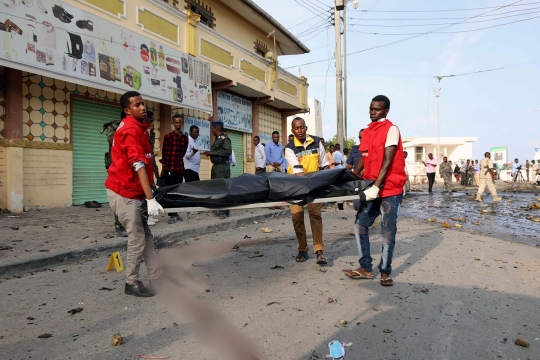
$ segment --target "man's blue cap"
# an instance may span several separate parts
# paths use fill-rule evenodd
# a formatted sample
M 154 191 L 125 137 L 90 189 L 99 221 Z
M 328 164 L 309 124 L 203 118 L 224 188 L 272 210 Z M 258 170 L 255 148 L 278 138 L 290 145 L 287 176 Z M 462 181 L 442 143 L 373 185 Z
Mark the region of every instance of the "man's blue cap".
M 215 126 L 224 126 L 224 123 L 220 121 L 214 121 L 210 123 L 212 124 L 210 125 Z

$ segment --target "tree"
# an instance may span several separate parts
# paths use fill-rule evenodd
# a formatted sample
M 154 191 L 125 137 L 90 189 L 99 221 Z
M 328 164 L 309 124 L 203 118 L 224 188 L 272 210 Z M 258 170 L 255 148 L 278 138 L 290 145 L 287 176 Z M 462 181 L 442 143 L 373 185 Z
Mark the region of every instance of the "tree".
M 333 144 L 331 145 L 336 145 L 334 144 L 339 143 L 341 146 L 341 151 L 342 153 L 345 148 L 349 148 L 349 152 L 355 144 L 355 138 L 353 137 L 349 138 L 347 142 L 345 147 L 344 142 L 338 142 L 337 139 L 337 135 L 334 135 L 331 140 L 331 141 L 326 140 L 325 143 L 325 150 L 328 151 L 328 145 Z

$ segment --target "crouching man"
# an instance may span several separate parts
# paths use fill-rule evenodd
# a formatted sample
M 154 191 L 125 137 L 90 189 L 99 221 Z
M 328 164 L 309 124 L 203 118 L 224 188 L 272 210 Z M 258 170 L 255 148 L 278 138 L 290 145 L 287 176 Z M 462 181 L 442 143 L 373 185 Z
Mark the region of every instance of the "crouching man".
M 152 156 L 153 150 L 146 132 L 149 126 L 146 120 L 146 108 L 140 93 L 133 91 L 128 91 L 120 99 L 120 104 L 123 110 L 123 118 L 114 135 L 111 151 L 112 163 L 108 170 L 108 177 L 105 183 L 108 198 L 111 208 L 127 231 L 128 239 L 127 249 L 125 294 L 141 297 L 150 297 L 154 295 L 152 291 L 146 288 L 139 279 L 139 269 L 143 257 L 149 274 L 150 282 L 158 277 L 161 273 L 154 251 L 153 236 L 146 222 L 141 215 L 141 209 L 142 201 L 146 201 L 149 215 L 156 216 L 165 211 L 154 198 L 151 188 L 153 184 L 153 165 Z

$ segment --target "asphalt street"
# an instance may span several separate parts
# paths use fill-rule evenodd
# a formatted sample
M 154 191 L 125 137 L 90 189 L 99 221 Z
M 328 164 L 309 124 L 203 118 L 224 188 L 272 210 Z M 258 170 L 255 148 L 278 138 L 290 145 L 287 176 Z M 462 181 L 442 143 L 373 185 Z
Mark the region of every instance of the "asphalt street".
M 421 202 L 433 201 L 426 196 L 413 194 L 403 203 L 393 267 L 394 287 L 384 287 L 376 280 L 351 280 L 344 276 L 342 269 L 357 268 L 358 254 L 356 242 L 352 234 L 354 211 L 350 208 L 340 212 L 328 207 L 323 213 L 326 254 L 330 261 L 327 267 L 316 266 L 314 254 L 306 263 L 295 263 L 297 244 L 290 219 L 284 218 L 245 224 L 239 228 L 182 240 L 176 249 L 186 249 L 201 243 L 214 244 L 227 240 L 240 242 L 239 249 L 194 264 L 188 271 L 206 283 L 200 297 L 220 312 L 254 344 L 261 359 L 325 359 L 330 341 L 351 342 L 353 347 L 346 347 L 346 359 L 540 359 L 540 290 L 538 286 L 540 263 L 540 250 L 533 241 L 514 242 L 501 240 L 492 234 L 482 234 L 466 221 L 462 228 L 443 229 L 439 221 L 452 217 L 451 213 L 437 212 L 437 223 L 425 220 L 438 208 L 419 214 L 417 208 Z M 195 335 L 192 325 L 173 315 L 159 297 L 143 299 L 123 295 L 124 273 L 105 272 L 109 258 L 103 256 L 0 281 L 2 319 L 0 326 L 0 353 L 4 359 L 136 359 L 141 355 L 167 356 L 171 359 L 227 359 L 212 338 L 203 340 Z M 379 261 L 381 243 L 377 228 L 372 233 L 372 252 L 375 265 Z M 115 333 L 123 335 L 124 343 L 119 346 L 111 346 Z M 527 349 L 513 343 L 518 337 L 531 344 Z M 463 197 L 462 206 L 478 207 Z M 82 312 L 71 315 L 67 311 L 82 307 Z M 272 233 L 262 233 L 260 228 L 271 228 Z M 144 264 L 141 269 L 144 282 L 145 269 Z M 44 334 L 52 334 L 47 338 L 37 338 Z

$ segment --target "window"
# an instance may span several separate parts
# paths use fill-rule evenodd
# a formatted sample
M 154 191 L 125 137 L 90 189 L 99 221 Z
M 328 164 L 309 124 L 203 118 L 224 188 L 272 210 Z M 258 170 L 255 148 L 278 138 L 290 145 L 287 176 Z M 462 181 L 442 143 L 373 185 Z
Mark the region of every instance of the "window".
M 423 160 L 423 147 L 421 146 L 416 146 L 415 149 L 415 162 L 422 162 Z
M 201 23 L 213 29 L 215 28 L 215 22 L 216 20 L 212 11 L 211 8 L 199 0 L 185 0 L 186 4 L 186 10 L 190 10 L 196 14 L 200 15 L 200 23 Z

